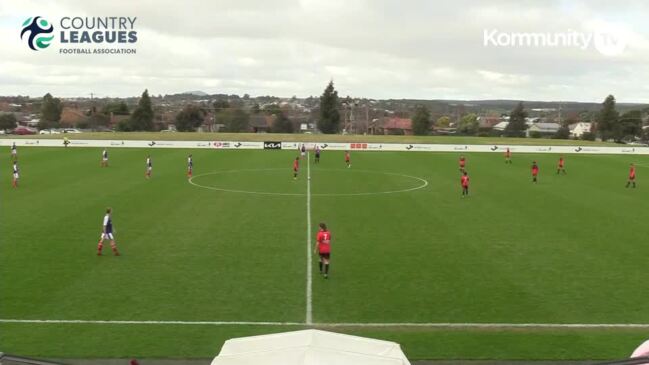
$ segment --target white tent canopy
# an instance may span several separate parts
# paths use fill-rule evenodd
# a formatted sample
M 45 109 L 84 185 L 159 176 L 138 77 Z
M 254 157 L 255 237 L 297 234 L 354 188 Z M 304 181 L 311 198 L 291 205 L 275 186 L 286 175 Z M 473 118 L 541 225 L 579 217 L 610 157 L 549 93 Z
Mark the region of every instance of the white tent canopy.
M 212 361 L 211 365 L 346 365 L 350 364 L 361 365 L 411 365 L 397 343 L 329 332 L 317 330 L 303 330 L 291 332 L 231 339 L 225 342 L 218 356 Z

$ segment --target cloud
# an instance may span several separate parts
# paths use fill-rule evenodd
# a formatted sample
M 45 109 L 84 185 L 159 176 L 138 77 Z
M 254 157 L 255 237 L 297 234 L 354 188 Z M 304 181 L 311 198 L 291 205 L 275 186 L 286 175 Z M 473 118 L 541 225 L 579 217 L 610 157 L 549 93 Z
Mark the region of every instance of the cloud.
M 319 95 L 332 77 L 341 95 L 381 98 L 458 99 L 494 98 L 599 101 L 611 92 L 620 101 L 649 101 L 643 80 L 649 78 L 649 26 L 644 19 L 649 7 L 639 0 L 611 4 L 603 1 L 529 1 L 497 0 L 488 2 L 464 0 L 449 2 L 378 0 L 279 0 L 270 2 L 250 0 L 186 1 L 157 0 L 127 1 L 24 0 L 0 3 L 0 36 L 3 40 L 3 56 L 0 61 L 0 95 L 22 94 L 41 95 L 48 92 L 64 96 L 95 94 L 114 96 L 138 95 L 146 87 L 155 95 L 200 89 L 210 93 L 292 96 Z M 137 55 L 59 55 L 57 44 L 39 53 L 29 50 L 19 38 L 19 26 L 25 18 L 40 14 L 54 20 L 63 16 L 137 16 Z M 506 32 L 596 32 L 603 24 L 610 25 L 623 34 L 627 42 L 623 53 L 615 58 L 603 55 L 594 48 L 485 47 L 483 41 L 484 29 L 493 29 Z

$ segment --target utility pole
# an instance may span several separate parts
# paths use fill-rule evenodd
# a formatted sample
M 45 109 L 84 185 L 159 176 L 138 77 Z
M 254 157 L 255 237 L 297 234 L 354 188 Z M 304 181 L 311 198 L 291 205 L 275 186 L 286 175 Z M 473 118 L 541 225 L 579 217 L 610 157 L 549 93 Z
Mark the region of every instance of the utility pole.
M 94 102 L 94 94 L 92 91 L 90 94 L 91 100 L 91 104 L 90 102 L 91 108 L 91 114 L 93 114 L 93 116 L 96 112 L 96 110 Z
M 366 101 L 365 106 L 365 125 L 366 129 L 365 134 L 368 134 L 369 132 L 369 102 Z

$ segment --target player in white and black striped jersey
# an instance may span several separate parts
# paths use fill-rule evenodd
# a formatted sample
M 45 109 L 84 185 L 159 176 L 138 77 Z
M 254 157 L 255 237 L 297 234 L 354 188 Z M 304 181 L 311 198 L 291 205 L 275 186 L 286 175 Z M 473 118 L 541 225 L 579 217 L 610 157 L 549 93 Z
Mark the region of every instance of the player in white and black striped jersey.
M 152 160 L 150 156 L 151 155 L 148 155 L 146 161 L 146 169 L 145 176 L 147 179 L 151 178 L 152 172 Z
M 103 243 L 105 239 L 110 241 L 111 248 L 115 256 L 121 256 L 117 248 L 115 239 L 113 234 L 112 215 L 112 209 L 107 207 L 106 213 L 103 220 L 103 226 L 101 235 L 98 243 L 97 250 L 97 255 L 100 256 L 102 255 Z
M 187 174 L 188 178 L 190 178 L 192 177 L 193 169 L 193 161 L 192 154 L 189 154 L 187 161 Z
M 11 157 L 13 161 L 17 161 L 17 147 L 15 143 L 16 142 L 13 142 L 11 148 Z
M 102 156 L 101 167 L 108 167 L 108 153 L 106 149 L 105 148 L 102 152 Z
M 19 173 L 19 169 L 17 163 L 17 161 L 14 161 L 13 166 L 13 176 L 12 185 L 14 188 L 18 188 Z

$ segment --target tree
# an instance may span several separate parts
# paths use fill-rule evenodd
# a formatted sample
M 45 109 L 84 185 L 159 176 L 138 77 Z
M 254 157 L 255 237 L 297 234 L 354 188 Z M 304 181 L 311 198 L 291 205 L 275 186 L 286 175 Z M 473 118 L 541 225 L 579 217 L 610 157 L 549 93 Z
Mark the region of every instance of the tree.
M 4 130 L 13 129 L 17 126 L 17 120 L 14 114 L 12 113 L 6 113 L 4 114 L 0 114 L 0 130 Z
M 226 109 L 216 113 L 216 122 L 224 125 L 224 130 L 227 132 L 240 132 L 247 131 L 249 127 L 249 114 L 244 111 L 240 109 Z
M 99 113 L 95 113 L 88 117 L 85 122 L 89 128 L 106 127 L 110 124 L 110 117 L 107 115 Z
M 518 104 L 510 114 L 509 122 L 504 132 L 505 135 L 511 137 L 523 137 L 527 128 L 526 119 L 528 115 L 524 108 L 523 103 L 519 102 Z
M 145 90 L 142 95 L 138 103 L 138 105 L 133 112 L 129 121 L 129 126 L 132 131 L 150 131 L 154 129 L 153 119 L 154 117 L 151 100 L 148 93 L 148 90 Z
M 320 98 L 320 117 L 317 123 L 317 127 L 322 133 L 329 134 L 338 133 L 340 126 L 340 114 L 338 109 L 339 103 L 338 98 L 338 94 L 334 87 L 333 81 L 330 81 L 324 92 Z
M 175 120 L 176 127 L 178 131 L 194 131 L 203 123 L 204 115 L 204 111 L 197 106 L 193 105 L 187 105 L 183 110 L 176 115 Z
M 53 97 L 49 92 L 43 97 L 43 101 L 41 107 L 41 115 L 39 123 L 39 128 L 42 129 L 50 128 L 58 126 L 63 108 L 60 99 Z
M 428 135 L 430 131 L 430 125 L 431 119 L 429 110 L 425 106 L 421 105 L 423 106 L 419 106 L 415 109 L 415 113 L 412 119 L 412 128 L 413 134 L 418 135 Z
M 293 125 L 292 123 L 286 114 L 282 112 L 274 115 L 274 119 L 271 125 L 270 132 L 273 133 L 293 133 Z
M 272 104 L 265 107 L 263 111 L 264 113 L 273 117 L 273 120 L 270 129 L 270 133 L 293 133 L 293 125 L 285 112 L 276 104 Z
M 553 136 L 553 138 L 558 139 L 570 139 L 570 130 L 567 124 L 565 124 L 561 126 Z
M 127 132 L 132 131 L 131 126 L 130 120 L 128 119 L 123 119 L 117 123 L 116 130 L 118 131 Z
M 122 102 L 110 102 L 105 105 L 104 106 L 101 111 L 101 113 L 106 115 L 110 115 L 111 113 L 115 115 L 128 115 L 129 111 L 128 107 L 125 102 L 121 101 Z
M 217 112 L 230 108 L 230 105 L 226 99 L 217 99 L 213 104 L 213 106 L 216 112 Z
M 581 135 L 580 139 L 583 140 L 591 141 L 595 141 L 596 137 L 596 134 L 592 132 L 585 132 Z
M 450 117 L 446 116 L 442 116 L 438 118 L 435 124 L 438 128 L 448 128 L 450 125 Z
M 473 135 L 477 133 L 479 129 L 479 124 L 477 114 L 471 113 L 462 117 L 459 123 L 458 130 L 459 133 L 470 135 Z
M 649 128 L 644 128 L 642 134 L 642 139 L 645 143 L 649 141 Z
M 642 128 L 642 110 L 631 110 L 621 115 L 617 125 L 614 129 L 614 136 L 613 136 L 616 141 L 627 140 L 632 140 L 636 137 L 641 137 L 643 133 Z
M 597 130 L 602 140 L 605 141 L 614 138 L 615 130 L 617 127 L 618 117 L 619 115 L 615 108 L 615 99 L 613 95 L 608 95 L 602 104 L 602 108 L 599 113 L 597 117 Z

